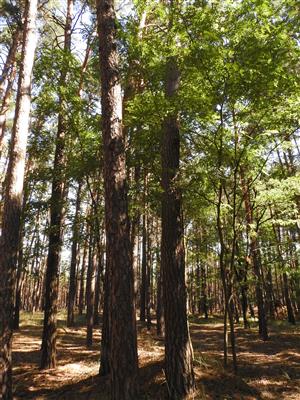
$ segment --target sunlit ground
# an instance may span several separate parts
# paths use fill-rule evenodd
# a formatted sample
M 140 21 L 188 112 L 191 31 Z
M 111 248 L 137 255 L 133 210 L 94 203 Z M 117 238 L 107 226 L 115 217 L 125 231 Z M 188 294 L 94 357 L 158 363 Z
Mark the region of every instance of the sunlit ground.
M 250 330 L 244 330 L 241 326 L 237 327 L 237 343 L 239 367 L 239 375 L 235 378 L 230 369 L 224 370 L 222 360 L 222 321 L 216 318 L 206 321 L 192 317 L 191 326 L 191 333 L 195 354 L 195 370 L 197 382 L 197 393 L 193 398 L 212 400 L 222 399 L 265 400 L 300 400 L 300 328 L 290 327 L 286 322 L 278 322 L 271 325 L 271 340 L 265 343 L 257 339 L 255 323 Z M 65 313 L 59 313 L 58 330 L 58 361 L 56 370 L 40 371 L 39 365 L 42 323 L 42 313 L 33 314 L 22 313 L 21 328 L 14 336 L 14 382 L 16 399 L 96 399 L 104 400 L 109 398 L 109 389 L 108 378 L 98 378 L 100 339 L 100 326 L 94 329 L 94 343 L 91 349 L 87 349 L 85 345 L 86 330 L 84 326 L 84 316 L 79 319 L 75 328 L 70 329 L 65 327 Z M 163 356 L 163 342 L 156 335 L 154 325 L 150 334 L 146 328 L 139 324 L 139 352 L 141 396 L 137 400 L 148 399 L 159 400 L 165 398 L 167 389 L 164 375 Z

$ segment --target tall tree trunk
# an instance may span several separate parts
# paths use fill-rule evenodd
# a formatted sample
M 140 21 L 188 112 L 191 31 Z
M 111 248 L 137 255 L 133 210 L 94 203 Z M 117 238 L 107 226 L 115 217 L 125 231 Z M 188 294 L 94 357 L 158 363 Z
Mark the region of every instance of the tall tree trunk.
M 28 186 L 26 183 L 26 178 L 25 178 L 24 187 L 24 191 L 22 207 L 22 211 L 20 224 L 20 234 L 19 241 L 18 260 L 17 265 L 16 284 L 15 303 L 14 310 L 14 314 L 13 327 L 15 331 L 19 329 L 20 318 L 21 296 L 22 287 L 24 282 L 24 259 L 23 248 L 25 225 L 24 221 L 25 215 L 25 208 L 28 197 Z M 28 174 L 25 171 L 25 176 Z
M 109 316 L 110 352 L 109 356 L 110 364 L 111 394 L 112 400 L 130 400 L 137 399 L 137 375 L 138 369 L 136 325 L 134 301 L 133 274 L 130 239 L 127 197 L 125 151 L 125 140 L 122 128 L 122 99 L 118 61 L 117 44 L 116 19 L 113 0 L 97 0 L 97 14 L 99 41 L 101 88 L 102 123 L 104 162 L 105 208 L 106 238 L 106 266 L 109 279 L 109 288 L 107 284 L 105 290 L 109 289 Z
M 271 266 L 269 266 L 267 267 L 266 286 L 266 305 L 267 311 L 269 314 L 270 318 L 274 320 L 275 318 L 275 312 L 274 299 L 273 286 L 272 277 Z
M 16 67 L 14 59 L 13 62 L 12 68 L 9 75 L 7 79 L 7 85 L 4 94 L 3 98 L 1 99 L 0 114 L 0 158 L 2 154 L 2 152 L 3 143 L 5 132 L 6 120 L 6 116 L 9 109 L 11 93 L 12 91 L 16 73 Z
M 296 322 L 290 294 L 289 280 L 287 274 L 284 270 L 285 265 L 284 258 L 282 252 L 281 246 L 282 240 L 281 236 L 280 227 L 276 228 L 274 224 L 273 225 L 273 229 L 276 241 L 278 254 L 281 264 L 281 266 L 283 270 L 282 274 L 283 282 L 283 295 L 287 309 L 288 318 L 288 322 L 295 324 Z M 271 214 L 272 216 L 272 212 L 271 210 Z
M 37 0 L 26 0 L 25 5 L 23 40 L 22 51 L 15 113 L 9 157 L 9 161 L 6 179 L 4 206 L 2 221 L 2 231 L 0 241 L 0 354 L 0 393 L 2 400 L 10 400 L 13 398 L 12 391 L 12 363 L 11 354 L 15 283 L 16 268 L 19 245 L 20 231 L 20 223 L 22 208 L 23 187 L 27 141 L 29 129 L 29 122 L 31 99 L 31 79 L 36 43 L 36 28 Z
M 260 250 L 258 244 L 257 235 L 251 234 L 250 229 L 254 222 L 252 206 L 250 196 L 250 192 L 243 168 L 240 169 L 242 190 L 243 192 L 245 208 L 247 227 L 247 233 L 249 237 L 250 245 L 250 254 L 254 275 L 256 280 L 255 285 L 256 298 L 257 302 L 258 310 L 259 330 L 259 334 L 264 341 L 268 339 L 268 335 L 267 318 L 266 314 L 264 298 L 263 293 L 263 286 L 261 264 L 261 259 Z
M 78 311 L 79 315 L 82 315 L 85 304 L 85 278 L 86 264 L 86 260 L 88 244 L 88 240 L 86 239 L 84 243 L 83 255 L 82 260 L 82 264 L 80 274 L 80 285 L 79 292 L 78 307 Z
M 223 226 L 221 218 L 221 210 L 223 191 L 223 185 L 221 181 L 219 189 L 217 211 L 217 225 L 220 243 L 220 247 L 219 262 L 220 267 L 221 279 L 223 288 L 224 302 L 223 300 L 224 308 L 224 321 L 223 342 L 224 362 L 224 366 L 227 367 L 228 357 L 228 319 L 230 325 L 231 345 L 232 351 L 234 372 L 238 371 L 237 370 L 237 363 L 235 343 L 235 337 L 233 317 L 233 310 L 232 303 L 233 299 L 232 294 L 232 263 L 230 266 L 228 260 L 229 259 L 228 248 L 225 241 L 223 231 Z
M 164 336 L 165 334 L 164 316 L 163 297 L 163 289 L 162 276 L 161 265 L 159 255 L 159 251 L 157 251 L 157 264 L 159 269 L 157 279 L 157 306 L 156 310 L 157 330 L 157 335 L 160 336 Z
M 106 258 L 106 263 L 104 279 L 104 293 L 103 308 L 102 327 L 101 344 L 100 363 L 99 376 L 105 376 L 109 374 L 111 370 L 110 363 L 110 356 L 111 340 L 110 336 L 109 315 L 109 297 L 110 291 L 109 280 L 108 261 Z
M 181 211 L 181 195 L 179 190 L 176 186 L 175 180 L 179 170 L 180 148 L 180 141 L 178 121 L 177 115 L 170 115 L 164 121 L 161 158 L 162 168 L 162 185 L 163 189 L 162 208 L 161 264 L 162 268 L 165 324 L 165 356 L 166 376 L 170 399 L 185 399 L 194 389 L 193 352 L 189 333 L 187 317 L 187 297 L 185 279 L 185 260 L 183 236 L 183 223 Z M 174 59 L 168 59 L 166 74 L 166 97 L 170 100 L 176 94 L 180 79 L 178 69 Z
M 67 317 L 67 326 L 70 327 L 74 325 L 74 312 L 76 293 L 76 289 L 77 285 L 76 278 L 77 252 L 78 253 L 79 220 L 81 200 L 81 189 L 82 185 L 80 181 L 78 184 L 77 193 L 75 214 L 73 226 L 73 233 L 71 255 L 71 263 L 70 270 L 69 289 L 68 304 Z
M 95 275 L 96 259 L 95 240 L 96 242 L 95 235 L 94 226 L 92 226 L 90 231 L 89 248 L 88 267 L 87 272 L 86 295 L 87 312 L 86 314 L 87 332 L 86 343 L 87 347 L 91 347 L 93 343 L 93 317 L 95 294 Z
M 104 253 L 103 250 L 103 245 L 101 241 L 101 236 L 100 238 L 100 245 L 96 247 L 99 249 L 98 254 L 97 272 L 96 276 L 95 291 L 95 299 L 94 304 L 93 321 L 94 325 L 98 325 L 100 321 L 99 309 L 100 307 L 100 298 L 102 282 L 103 266 Z
M 0 159 L 2 152 L 2 147 L 5 132 L 6 120 L 6 116 L 9 108 L 10 98 L 15 78 L 16 72 L 16 55 L 20 41 L 21 37 L 21 30 L 18 26 L 13 35 L 11 45 L 3 68 L 1 72 L 0 79 L 0 98 L 1 102 L 0 109 Z
M 141 275 L 140 296 L 140 321 L 141 321 L 145 322 L 146 316 L 146 302 L 147 280 L 147 220 L 144 208 L 144 212 L 142 220 L 143 220 L 142 233 L 142 258 Z
M 60 108 L 58 118 L 58 124 L 53 172 L 52 189 L 50 207 L 50 222 L 49 243 L 45 284 L 45 306 L 41 356 L 41 369 L 55 368 L 56 364 L 56 356 L 57 304 L 59 277 L 59 267 L 62 243 L 63 205 L 66 191 L 65 184 L 65 139 L 67 128 L 66 116 L 67 108 L 63 93 L 59 94 Z M 66 84 L 66 80 L 68 71 L 68 64 L 66 61 L 71 48 L 71 34 L 73 6 L 73 0 L 68 0 L 67 5 L 67 11 L 65 29 L 64 47 L 65 59 L 62 66 L 60 81 L 62 87 Z
M 256 298 L 257 302 L 258 309 L 259 331 L 260 336 L 264 341 L 269 339 L 268 338 L 267 318 L 266 314 L 263 293 L 263 285 L 262 280 L 261 263 L 260 252 L 258 246 L 258 242 L 255 236 L 250 239 L 250 249 L 252 257 L 253 267 L 254 272 L 256 280 L 255 285 Z
M 152 323 L 151 322 L 151 293 L 152 293 L 151 289 L 152 285 L 151 286 L 152 278 L 152 262 L 151 245 L 152 247 L 151 238 L 150 219 L 148 215 L 147 219 L 147 223 L 148 227 L 147 232 L 147 236 L 146 257 L 147 262 L 146 281 L 146 310 L 147 328 L 150 332 Z
M 206 275 L 206 271 L 204 262 L 201 262 L 201 310 L 202 314 L 204 314 L 205 319 L 208 319 L 208 315 L 207 296 L 207 285 L 206 280 L 207 282 Z
M 18 254 L 17 276 L 16 277 L 16 288 L 15 299 L 14 314 L 13 327 L 14 331 L 19 329 L 20 319 L 21 297 L 22 288 L 24 280 L 24 276 L 23 255 L 23 236 L 21 232 L 20 244 Z
M 131 220 L 131 246 L 133 266 L 134 276 L 134 300 L 135 308 L 137 308 L 137 300 L 139 279 L 138 275 L 139 263 L 139 241 L 140 219 L 140 212 L 137 208 L 134 213 L 134 214 Z M 140 166 L 136 166 L 134 169 L 134 182 L 136 194 L 136 198 L 134 198 L 133 202 L 138 202 L 139 197 L 140 185 Z

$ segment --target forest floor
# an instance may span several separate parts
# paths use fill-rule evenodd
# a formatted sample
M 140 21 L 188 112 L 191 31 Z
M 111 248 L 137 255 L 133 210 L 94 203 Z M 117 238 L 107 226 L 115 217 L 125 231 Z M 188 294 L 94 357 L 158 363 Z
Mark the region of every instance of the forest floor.
M 222 364 L 222 321 L 216 318 L 207 320 L 192 318 L 190 326 L 195 355 L 195 371 L 197 383 L 197 392 L 193 399 L 221 400 L 300 400 L 300 326 L 292 327 L 283 322 L 273 323 L 270 328 L 270 341 L 264 342 L 258 339 L 256 326 L 247 330 L 237 326 L 237 343 L 239 368 L 238 376 L 234 376 L 230 369 L 225 371 Z M 79 321 L 75 328 L 66 328 L 63 314 L 59 320 L 58 345 L 58 364 L 55 370 L 39 371 L 40 350 L 42 327 L 42 313 L 35 313 L 34 315 L 22 314 L 21 329 L 14 334 L 13 352 L 15 399 L 59 399 L 74 400 L 79 399 L 96 400 L 107 400 L 109 396 L 108 378 L 98 377 L 100 338 L 100 328 L 94 330 L 94 344 L 91 349 L 86 350 L 84 320 Z M 157 337 L 154 325 L 150 334 L 139 322 L 138 332 L 140 379 L 143 394 L 136 400 L 157 400 L 164 399 L 167 391 L 163 367 L 163 357 L 164 349 L 162 340 Z

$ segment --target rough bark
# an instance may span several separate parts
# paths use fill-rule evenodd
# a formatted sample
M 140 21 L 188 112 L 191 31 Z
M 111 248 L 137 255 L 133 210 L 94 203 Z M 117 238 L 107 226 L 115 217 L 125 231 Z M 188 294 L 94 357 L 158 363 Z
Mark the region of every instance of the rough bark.
M 14 59 L 13 58 L 12 64 L 13 62 L 12 67 L 9 75 L 7 79 L 7 83 L 4 94 L 1 100 L 0 113 L 0 156 L 1 158 L 3 143 L 5 133 L 6 119 L 7 113 L 9 109 L 10 103 L 10 99 L 16 73 L 16 67 Z M 17 45 L 15 48 L 16 53 L 16 49 Z M 15 53 L 14 56 L 15 58 Z
M 36 43 L 36 26 L 37 0 L 27 0 L 25 4 L 24 22 L 22 51 L 15 114 L 9 156 L 9 160 L 6 181 L 4 205 L 2 221 L 2 232 L 0 240 L 0 353 L 0 397 L 4 400 L 10 400 L 13 398 L 12 391 L 12 363 L 11 354 L 15 284 L 17 259 L 19 246 L 21 211 L 22 213 L 23 183 L 24 179 L 26 150 L 29 127 L 29 123 L 31 99 L 31 79 Z
M 9 109 L 10 101 L 11 94 L 15 78 L 16 72 L 16 55 L 19 45 L 20 40 L 22 36 L 20 26 L 15 31 L 12 37 L 12 42 L 4 65 L 0 75 L 0 97 L 1 101 L 0 110 L 0 158 L 1 158 L 6 122 L 6 116 Z
M 181 195 L 179 190 L 176 186 L 176 178 L 179 170 L 180 148 L 180 139 L 177 115 L 170 115 L 164 120 L 161 157 L 162 167 L 162 185 L 163 189 L 162 208 L 161 264 L 162 268 L 165 324 L 165 371 L 170 399 L 185 399 L 194 389 L 193 352 L 189 333 L 187 317 L 187 297 L 185 281 L 185 261 L 183 237 L 183 224 L 181 210 Z M 174 59 L 170 59 L 167 65 L 166 78 L 166 97 L 170 99 L 175 95 L 179 84 L 179 72 Z
M 58 126 L 56 140 L 56 144 L 50 205 L 50 222 L 49 241 L 45 285 L 45 307 L 43 331 L 41 355 L 41 369 L 55 368 L 56 364 L 56 349 L 57 323 L 56 319 L 59 276 L 59 269 L 63 231 L 62 227 L 63 223 L 63 206 L 66 192 L 65 181 L 65 139 L 67 128 L 66 114 L 67 110 L 63 93 L 59 95 L 60 108 L 58 118 Z M 71 33 L 73 5 L 73 0 L 68 0 L 65 30 L 64 49 L 66 56 L 71 48 Z M 68 71 L 67 67 L 67 63 L 63 63 L 60 78 L 61 86 L 65 85 Z
M 137 373 L 138 367 L 136 325 L 134 307 L 133 271 L 132 264 L 127 197 L 124 131 L 122 129 L 122 102 L 116 38 L 116 19 L 113 0 L 97 0 L 97 14 L 99 41 L 101 87 L 102 124 L 104 163 L 105 209 L 107 271 L 109 278 L 109 285 L 105 289 L 109 289 L 109 329 L 111 344 L 109 351 L 111 390 L 111 399 L 116 400 L 130 400 L 137 399 Z

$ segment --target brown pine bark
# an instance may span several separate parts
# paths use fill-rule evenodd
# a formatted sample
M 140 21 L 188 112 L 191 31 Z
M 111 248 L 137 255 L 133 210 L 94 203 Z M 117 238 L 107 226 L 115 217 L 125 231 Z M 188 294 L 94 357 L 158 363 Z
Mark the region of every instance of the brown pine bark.
M 89 242 L 89 250 L 88 263 L 87 274 L 86 293 L 87 315 L 86 313 L 87 332 L 86 343 L 87 347 L 91 347 L 93 343 L 93 317 L 95 294 L 95 281 L 96 255 L 96 250 L 95 252 L 96 244 L 95 233 L 93 227 L 91 227 Z
M 6 119 L 7 113 L 9 109 L 10 101 L 11 94 L 15 78 L 16 72 L 16 67 L 14 59 L 12 60 L 13 64 L 9 75 L 7 79 L 7 83 L 4 94 L 1 100 L 0 113 L 0 157 L 2 153 L 3 142 L 4 136 L 5 135 Z
M 24 282 L 24 263 L 23 254 L 24 231 L 25 225 L 24 227 L 25 208 L 26 204 L 29 194 L 28 186 L 26 178 L 28 171 L 28 167 L 26 172 L 25 170 L 24 188 L 23 201 L 22 207 L 20 233 L 19 242 L 18 257 L 16 279 L 16 288 L 15 297 L 14 314 L 13 327 L 15 331 L 19 329 L 20 318 L 21 296 L 22 287 Z M 31 163 L 27 162 L 27 167 Z
M 106 263 L 104 279 L 104 293 L 103 308 L 102 325 L 101 344 L 100 361 L 99 376 L 105 376 L 109 374 L 111 370 L 110 365 L 110 353 L 111 343 L 110 330 L 109 319 L 110 287 L 110 279 L 108 267 L 108 261 L 106 258 Z
M 131 237 L 131 247 L 132 257 L 134 276 L 134 303 L 136 309 L 137 307 L 137 299 L 139 288 L 138 289 L 139 281 L 139 242 L 140 220 L 140 211 L 136 209 L 133 216 L 131 219 L 130 233 Z M 139 196 L 140 182 L 140 166 L 136 166 L 134 169 L 134 182 L 136 194 L 136 198 L 132 201 L 138 201 Z
M 63 94 L 62 92 L 59 97 L 60 109 L 58 117 L 58 126 L 56 140 L 56 144 L 50 205 L 50 223 L 49 242 L 46 273 L 45 284 L 45 306 L 43 332 L 41 354 L 41 369 L 55 368 L 56 364 L 56 333 L 57 323 L 56 319 L 57 311 L 57 304 L 59 277 L 59 267 L 62 241 L 63 209 L 63 205 L 66 193 L 64 172 L 65 168 L 65 138 L 67 130 L 66 114 L 67 110 Z M 66 55 L 71 50 L 71 35 L 73 4 L 73 0 L 68 0 L 67 5 L 67 12 L 65 28 L 64 50 Z M 60 78 L 61 85 L 64 86 L 67 76 L 67 63 L 63 63 Z
M 81 269 L 80 274 L 80 285 L 79 292 L 78 307 L 78 311 L 79 315 L 82 315 L 84 309 L 85 303 L 85 277 L 86 265 L 86 261 L 88 245 L 88 241 L 86 238 L 84 245 L 84 246 Z
M 145 322 L 146 318 L 146 302 L 147 280 L 147 220 L 145 210 L 142 219 L 142 256 L 141 275 L 140 296 L 140 321 L 141 321 Z
M 94 308 L 93 315 L 93 322 L 95 326 L 99 325 L 100 321 L 100 314 L 101 296 L 101 292 L 103 277 L 104 254 L 104 252 L 102 240 L 102 234 L 101 232 L 99 239 L 96 240 L 100 242 L 97 244 L 98 258 L 98 262 L 96 267 L 96 271 L 95 294 Z
M 19 74 L 18 88 L 15 113 L 9 157 L 9 161 L 6 179 L 5 195 L 2 222 L 2 231 L 0 241 L 0 354 L 0 396 L 2 400 L 10 400 L 13 398 L 12 389 L 12 363 L 11 354 L 15 284 L 16 266 L 19 246 L 20 228 L 20 223 L 22 208 L 23 186 L 27 140 L 29 129 L 29 123 L 31 99 L 31 79 L 36 43 L 36 26 L 37 4 L 37 0 L 27 0 L 25 4 L 24 23 L 21 62 Z
M 204 314 L 205 319 L 208 319 L 208 315 L 207 296 L 207 292 L 206 273 L 205 265 L 202 261 L 201 264 L 201 306 L 201 310 L 202 314 Z
M 152 324 L 151 319 L 152 297 L 152 281 L 153 283 L 152 274 L 152 255 L 151 251 L 152 245 L 152 235 L 151 237 L 152 232 L 150 220 L 150 216 L 147 216 L 147 223 L 148 227 L 147 232 L 147 247 L 146 258 L 147 262 L 146 281 L 146 310 L 147 330 L 149 331 L 151 330 L 151 326 Z
M 104 288 L 109 290 L 109 323 L 110 343 L 109 356 L 111 387 L 111 399 L 116 400 L 130 400 L 137 399 L 137 374 L 138 366 L 136 326 L 134 304 L 133 274 L 128 214 L 125 155 L 125 140 L 122 128 L 122 102 L 117 49 L 116 18 L 113 0 L 97 0 L 97 15 L 99 42 L 101 88 L 102 124 L 104 163 L 105 208 L 107 273 L 109 278 L 109 284 Z
M 185 260 L 183 236 L 183 223 L 181 209 L 181 195 L 179 190 L 176 186 L 176 179 L 179 170 L 180 150 L 180 140 L 179 127 L 177 115 L 170 115 L 164 120 L 161 157 L 162 169 L 162 185 L 163 189 L 162 206 L 161 264 L 163 276 L 163 285 L 165 328 L 165 371 L 170 399 L 185 399 L 194 389 L 193 352 L 189 333 L 187 317 L 187 298 L 185 280 Z M 166 74 L 166 96 L 170 101 L 176 93 L 179 85 L 180 75 L 174 59 L 169 59 Z
M 73 233 L 71 253 L 70 277 L 69 282 L 68 310 L 67 311 L 67 326 L 70 327 L 74 325 L 74 311 L 77 285 L 76 278 L 77 252 L 78 253 L 79 220 L 81 201 L 81 189 L 82 185 L 79 181 L 77 191 L 76 206 L 73 227 Z
M 162 287 L 163 289 L 162 279 L 162 275 L 161 266 L 159 265 L 159 270 L 157 278 L 157 304 L 156 311 L 157 331 L 157 335 L 160 336 L 164 336 L 165 332 L 164 319 L 163 296 L 163 292 Z M 160 260 L 157 260 L 158 264 L 159 264 L 160 264 Z M 159 257 L 157 254 L 157 258 Z
M 6 121 L 6 117 L 9 107 L 10 102 L 10 98 L 16 73 L 16 55 L 22 35 L 21 27 L 18 27 L 15 31 L 12 37 L 12 41 L 5 63 L 0 76 L 0 97 L 1 101 L 0 110 L 0 158 L 2 153 L 2 147 L 5 131 Z

